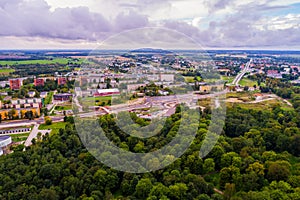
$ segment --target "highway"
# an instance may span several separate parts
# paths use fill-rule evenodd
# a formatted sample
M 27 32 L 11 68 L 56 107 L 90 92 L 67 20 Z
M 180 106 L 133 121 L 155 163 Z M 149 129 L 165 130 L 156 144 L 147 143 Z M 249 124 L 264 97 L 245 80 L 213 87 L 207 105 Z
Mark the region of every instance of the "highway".
M 246 63 L 246 65 L 244 69 L 236 76 L 232 83 L 234 85 L 238 86 L 238 85 L 240 81 L 247 72 L 249 72 L 250 66 L 252 62 L 252 59 L 250 59 L 250 61 Z

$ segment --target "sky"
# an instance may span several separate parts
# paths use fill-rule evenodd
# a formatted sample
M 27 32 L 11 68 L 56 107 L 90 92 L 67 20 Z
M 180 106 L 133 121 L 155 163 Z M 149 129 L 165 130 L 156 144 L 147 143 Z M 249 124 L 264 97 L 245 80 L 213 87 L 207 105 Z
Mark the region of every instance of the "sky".
M 0 49 L 92 49 L 101 47 L 109 48 L 114 45 L 124 47 L 132 45 L 150 47 L 179 48 L 187 43 L 194 43 L 206 49 L 259 49 L 300 50 L 300 0 L 180 0 L 0 0 Z

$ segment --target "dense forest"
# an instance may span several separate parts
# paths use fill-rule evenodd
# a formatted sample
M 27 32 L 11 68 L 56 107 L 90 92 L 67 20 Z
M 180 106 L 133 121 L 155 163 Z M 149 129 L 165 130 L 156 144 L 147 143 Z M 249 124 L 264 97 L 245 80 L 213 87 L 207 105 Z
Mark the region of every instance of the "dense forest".
M 197 135 L 188 150 L 178 159 L 166 168 L 152 172 L 140 174 L 121 172 L 108 168 L 93 157 L 83 145 L 76 131 L 73 117 L 67 117 L 65 129 L 60 129 L 58 134 L 45 135 L 24 151 L 22 146 L 16 148 L 14 153 L 0 157 L 0 199 L 14 200 L 27 199 L 70 199 L 82 199 L 86 200 L 101 199 L 146 199 L 150 200 L 167 199 L 230 200 L 284 200 L 288 199 L 293 200 L 300 199 L 300 164 L 299 160 L 300 148 L 299 115 L 296 111 L 286 110 L 276 106 L 269 110 L 263 110 L 245 109 L 238 106 L 228 108 L 224 129 L 212 151 L 204 158 L 199 158 L 199 150 L 208 131 L 207 130 L 210 123 L 210 111 L 206 110 L 202 113 L 198 125 Z M 177 109 L 175 114 L 168 118 L 164 127 L 157 136 L 146 139 L 141 139 L 125 134 L 117 128 L 115 116 L 107 115 L 98 118 L 100 123 L 108 138 L 121 148 L 134 152 L 150 152 L 163 146 L 175 135 L 181 120 L 181 109 Z M 141 126 L 148 125 L 148 121 L 138 118 L 132 114 L 134 121 Z

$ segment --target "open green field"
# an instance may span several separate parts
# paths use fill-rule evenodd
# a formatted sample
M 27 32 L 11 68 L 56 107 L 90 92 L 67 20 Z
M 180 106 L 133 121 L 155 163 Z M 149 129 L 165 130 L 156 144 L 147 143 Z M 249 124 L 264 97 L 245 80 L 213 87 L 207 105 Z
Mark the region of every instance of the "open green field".
M 222 76 L 222 78 L 221 76 L 222 80 L 229 82 L 227 83 L 232 83 L 235 77 L 229 76 Z
M 194 77 L 185 76 L 185 78 L 184 76 L 185 82 L 190 83 L 194 83 L 195 82 Z
M 257 103 L 227 103 L 228 108 L 229 107 L 233 107 L 231 106 L 237 105 L 241 107 L 241 108 L 257 110 L 269 110 L 273 108 L 275 106 L 281 106 L 279 107 L 285 110 L 293 110 L 293 108 L 289 106 L 285 103 L 279 100 L 275 99 L 272 100 L 266 101 L 265 101 Z
M 50 91 L 45 99 L 45 105 L 47 105 L 51 103 L 54 93 L 54 92 L 51 91 L 51 93 Z
M 70 104 L 66 105 L 59 105 L 55 107 L 55 110 L 60 111 L 68 110 L 72 110 L 72 105 L 68 105 Z
M 24 141 L 26 140 L 30 133 L 23 133 L 21 134 L 12 134 L 10 135 L 12 139 L 13 142 L 17 142 Z
M 4 66 L 7 65 L 17 65 L 24 64 L 22 65 L 33 64 L 39 64 L 43 65 L 50 64 L 61 64 L 65 65 L 69 63 L 69 62 L 74 64 L 76 63 L 81 64 L 83 61 L 83 59 L 81 59 L 78 61 L 72 60 L 74 59 L 66 58 L 55 58 L 53 59 L 32 60 L 26 60 L 8 61 L 0 61 L 0 65 Z
M 257 86 L 258 85 L 257 81 L 253 81 L 253 80 L 247 78 L 243 78 L 239 83 L 239 85 L 244 86 L 253 87 L 255 85 Z M 232 83 L 235 77 L 227 76 L 222 76 L 222 80 L 229 82 L 227 83 Z
M 56 122 L 58 123 L 53 123 L 50 125 L 42 124 L 39 126 L 39 130 L 46 130 L 50 129 L 52 130 L 51 133 L 54 134 L 59 133 L 59 129 L 64 129 L 66 124 L 68 123 L 64 122 Z
M 246 78 L 244 78 L 238 83 L 242 86 L 246 86 L 253 87 L 255 84 L 257 86 L 258 85 L 257 81 L 253 81 L 253 80 Z
M 3 68 L 1 69 L 0 70 L 0 74 L 4 75 L 8 75 L 10 73 L 16 72 L 14 71 L 16 70 L 7 68 Z
M 84 105 L 87 105 L 92 106 L 96 105 L 96 106 L 101 104 L 102 102 L 107 103 L 112 100 L 112 97 L 110 96 L 105 96 L 101 97 L 101 96 L 99 97 L 86 97 L 82 99 L 84 103 Z

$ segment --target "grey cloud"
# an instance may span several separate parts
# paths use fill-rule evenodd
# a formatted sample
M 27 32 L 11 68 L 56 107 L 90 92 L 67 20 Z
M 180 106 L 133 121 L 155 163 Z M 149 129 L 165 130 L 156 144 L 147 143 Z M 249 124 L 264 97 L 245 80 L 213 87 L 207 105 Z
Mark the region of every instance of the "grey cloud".
M 224 9 L 228 6 L 233 4 L 235 0 L 205 0 L 204 3 L 208 8 L 211 14 L 219 10 Z
M 148 5 L 147 10 L 158 9 L 162 6 L 169 6 L 170 1 L 150 0 L 139 0 L 134 3 L 130 3 L 130 9 L 117 14 L 115 18 L 109 19 L 98 13 L 91 12 L 87 7 L 67 8 L 59 8 L 52 12 L 48 4 L 43 0 L 26 1 L 24 0 L 0 0 L 0 17 L 1 21 L 0 32 L 0 36 L 13 36 L 36 37 L 72 40 L 80 39 L 88 41 L 99 41 L 120 32 L 132 29 L 159 25 L 153 22 L 149 22 L 148 16 L 140 14 L 139 10 Z M 209 25 L 206 29 L 195 27 L 183 21 L 168 21 L 160 22 L 160 26 L 180 32 L 190 37 L 204 46 L 213 47 L 243 47 L 262 46 L 299 45 L 300 41 L 299 28 L 293 28 L 281 30 L 260 30 L 253 25 L 263 17 L 265 11 L 273 9 L 279 9 L 284 7 L 274 7 L 270 6 L 266 3 L 253 2 L 246 5 L 236 7 L 236 12 L 226 16 L 218 21 L 211 20 L 209 16 L 206 20 Z M 210 10 L 222 9 L 232 5 L 234 0 L 225 1 L 217 0 L 213 0 L 210 4 Z M 157 32 L 157 40 L 165 38 L 168 39 L 168 34 L 164 34 Z M 141 33 L 140 37 L 136 36 L 136 42 L 147 42 Z M 117 1 L 121 5 L 127 2 L 121 1 Z
M 300 43 L 300 39 L 299 32 L 299 28 L 293 28 L 281 30 L 261 30 L 256 28 L 254 24 L 265 16 L 263 15 L 265 10 L 272 9 L 277 9 L 281 7 L 273 7 L 266 4 L 251 3 L 240 7 L 238 11 L 234 14 L 226 17 L 220 22 L 213 22 L 213 26 L 210 27 L 208 31 L 214 33 L 219 32 L 219 38 L 216 34 L 217 41 L 213 42 L 210 43 L 221 47 L 223 46 L 232 47 L 253 47 L 278 46 L 284 46 L 289 45 L 294 46 Z
M 50 38 L 73 39 L 98 40 L 113 34 L 124 30 L 146 26 L 149 22 L 146 16 L 140 15 L 131 10 L 128 14 L 121 13 L 114 20 L 109 20 L 100 14 L 91 12 L 87 7 L 65 8 L 59 8 L 52 12 L 46 2 L 42 0 L 36 0 L 33 2 L 18 0 L 3 0 L 0 5 L 0 13 L 1 23 L 0 36 L 37 36 Z
M 148 26 L 149 24 L 148 18 L 144 15 L 141 15 L 136 13 L 132 11 L 131 11 L 127 14 L 122 13 L 117 16 L 115 20 L 115 27 L 116 27 L 118 31 L 126 30 L 143 27 Z

